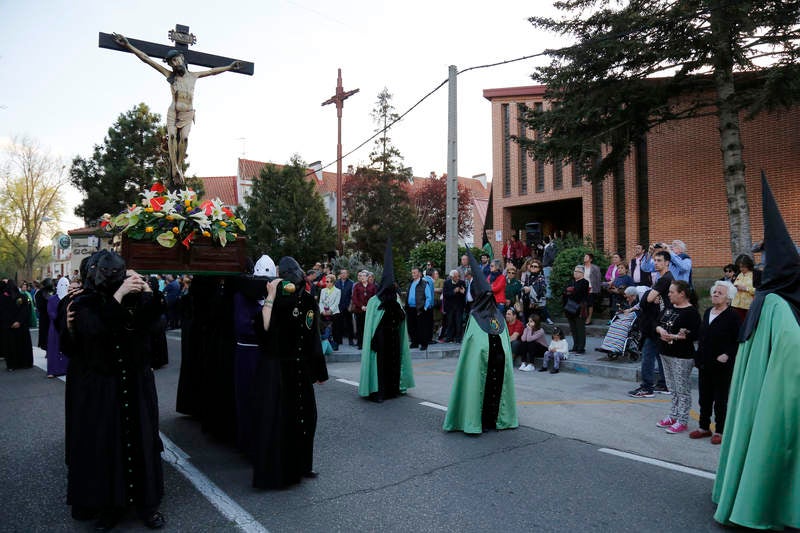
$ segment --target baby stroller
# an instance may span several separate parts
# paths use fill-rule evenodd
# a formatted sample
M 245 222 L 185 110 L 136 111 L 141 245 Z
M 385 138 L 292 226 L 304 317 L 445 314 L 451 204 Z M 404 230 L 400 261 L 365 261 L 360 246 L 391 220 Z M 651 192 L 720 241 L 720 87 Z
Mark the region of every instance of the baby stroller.
M 632 362 L 638 361 L 641 355 L 641 333 L 638 324 L 638 311 L 633 311 L 627 314 L 617 313 L 611 320 L 608 331 L 601 346 L 597 350 L 607 354 L 609 360 L 615 360 L 619 358 L 626 357 Z

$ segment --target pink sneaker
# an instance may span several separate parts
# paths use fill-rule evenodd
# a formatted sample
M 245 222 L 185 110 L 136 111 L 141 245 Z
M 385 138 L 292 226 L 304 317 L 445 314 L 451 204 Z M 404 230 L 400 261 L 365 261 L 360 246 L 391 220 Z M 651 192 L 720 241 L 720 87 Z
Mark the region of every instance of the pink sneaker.
M 669 426 L 666 430 L 667 433 L 673 434 L 677 434 L 686 431 L 688 428 L 686 424 L 678 423 L 680 422 L 675 422 L 675 423 Z
M 671 426 L 677 422 L 674 418 L 673 418 L 669 416 L 665 418 L 656 423 L 657 427 L 662 428 L 666 428 Z

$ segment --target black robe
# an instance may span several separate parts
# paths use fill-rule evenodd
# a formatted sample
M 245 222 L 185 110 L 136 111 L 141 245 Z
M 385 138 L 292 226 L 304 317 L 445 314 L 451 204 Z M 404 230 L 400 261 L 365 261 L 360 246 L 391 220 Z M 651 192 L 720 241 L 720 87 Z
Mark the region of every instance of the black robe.
M 46 351 L 47 349 L 48 336 L 50 320 L 47 308 L 48 301 L 53 292 L 43 289 L 39 289 L 34 296 L 34 302 L 37 312 L 39 320 L 39 331 L 37 344 L 39 348 Z
M 318 307 L 312 295 L 301 289 L 293 295 L 278 295 L 275 300 L 268 332 L 263 330 L 263 322 L 257 329 L 261 354 L 256 373 L 255 433 L 253 459 L 254 466 L 253 487 L 272 489 L 283 488 L 299 482 L 302 476 L 313 469 L 313 442 L 316 428 L 317 414 L 313 383 L 327 380 L 328 376 L 318 328 Z
M 379 388 L 378 392 L 370 394 L 370 399 L 378 401 L 394 398 L 400 395 L 401 369 L 402 354 L 400 332 L 400 328 L 405 326 L 405 313 L 400 304 L 395 300 L 389 300 L 382 303 L 384 307 L 384 314 L 374 332 L 371 345 L 377 356 L 378 378 Z
M 0 293 L 0 327 L 3 331 L 0 340 L 2 344 L 0 350 L 6 358 L 6 366 L 8 370 L 31 368 L 33 363 L 32 343 L 29 330 L 31 314 L 31 307 L 30 300 L 23 294 L 18 291 Z M 10 327 L 15 323 L 19 323 L 19 327 L 15 328 Z
M 65 396 L 66 404 L 66 460 L 68 467 L 67 504 L 84 509 L 109 509 L 133 505 L 140 509 L 151 509 L 158 506 L 163 496 L 163 474 L 160 453 L 163 448 L 158 429 L 158 401 L 148 348 L 148 333 L 159 316 L 159 311 L 150 294 L 128 295 L 121 304 L 109 296 L 90 292 L 76 296 L 71 309 L 76 312 L 73 328 L 67 329 L 63 311 L 56 320 L 61 334 L 61 349 L 70 359 Z
M 237 434 L 234 383 L 234 353 L 235 347 L 233 297 L 236 288 L 233 279 L 198 275 L 194 277 L 188 296 L 181 298 L 182 314 L 182 357 L 176 407 L 178 412 L 191 415 L 200 420 L 203 431 L 222 441 L 234 442 Z
M 164 314 L 166 311 L 166 304 L 164 296 L 162 292 L 157 290 L 153 290 L 153 298 L 158 310 L 159 317 L 154 323 L 149 335 L 151 365 L 153 369 L 158 369 L 168 364 L 168 348 L 166 336 L 166 319 Z

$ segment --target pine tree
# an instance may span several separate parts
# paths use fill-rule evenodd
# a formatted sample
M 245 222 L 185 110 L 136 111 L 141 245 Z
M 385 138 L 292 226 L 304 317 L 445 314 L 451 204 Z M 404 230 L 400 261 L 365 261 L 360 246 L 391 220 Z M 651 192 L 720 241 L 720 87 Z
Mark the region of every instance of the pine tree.
M 542 112 L 526 111 L 525 122 L 538 136 L 519 140 L 535 159 L 554 161 L 563 159 L 578 164 L 592 181 L 600 181 L 625 162 L 633 147 L 648 131 L 661 124 L 685 118 L 713 115 L 718 117 L 722 163 L 728 203 L 732 256 L 750 251 L 749 208 L 746 195 L 740 131 L 740 113 L 749 118 L 762 111 L 793 104 L 800 95 L 800 70 L 797 45 L 800 0 L 768 1 L 723 0 L 693 0 L 689 1 L 633 0 L 615 3 L 608 0 L 566 0 L 554 4 L 569 15 L 560 19 L 531 17 L 532 25 L 560 34 L 576 36 L 576 45 L 548 51 L 553 62 L 534 71 L 533 78 L 547 86 L 545 98 L 558 104 Z
M 408 194 L 401 184 L 408 181 L 412 170 L 402 167 L 403 157 L 398 149 L 392 145 L 388 133 L 388 127 L 397 117 L 391 104 L 392 95 L 385 88 L 378 96 L 372 115 L 380 135 L 370 156 L 369 167 L 360 167 L 343 187 L 343 205 L 351 228 L 350 232 L 355 248 L 376 262 L 382 260 L 387 238 L 391 235 L 396 257 L 405 257 L 424 235 Z
M 307 166 L 295 156 L 290 164 L 280 167 L 268 163 L 262 170 L 258 178 L 254 180 L 251 192 L 246 198 L 246 207 L 243 218 L 247 224 L 248 246 L 254 255 L 268 254 L 276 261 L 283 256 L 292 256 L 302 265 L 311 264 L 335 248 L 336 231 L 325 209 L 323 201 L 311 181 L 306 180 Z
M 169 161 L 166 146 L 166 131 L 158 114 L 151 113 L 147 105 L 141 103 L 119 117 L 109 130 L 102 145 L 95 145 L 92 157 L 87 159 L 78 156 L 73 159 L 70 174 L 71 183 L 84 194 L 84 200 L 75 210 L 76 215 L 82 217 L 87 225 L 100 218 L 105 213 L 116 214 L 126 206 L 139 200 L 140 193 L 151 186 L 154 182 L 162 180 L 169 175 Z

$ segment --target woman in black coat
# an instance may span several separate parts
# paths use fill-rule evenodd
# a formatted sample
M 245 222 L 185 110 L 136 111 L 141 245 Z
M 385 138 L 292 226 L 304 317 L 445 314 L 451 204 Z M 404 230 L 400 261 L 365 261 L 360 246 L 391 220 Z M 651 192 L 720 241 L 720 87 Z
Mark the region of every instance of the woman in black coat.
M 711 437 L 711 444 L 721 444 L 727 409 L 727 402 L 738 345 L 740 322 L 739 317 L 730 304 L 737 291 L 729 281 L 717 281 L 710 289 L 712 306 L 704 312 L 699 334 L 696 365 L 699 369 L 699 402 L 700 406 L 699 429 L 690 432 L 690 438 L 696 439 Z M 710 428 L 712 408 L 714 413 L 715 429 L 712 435 Z

